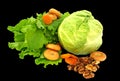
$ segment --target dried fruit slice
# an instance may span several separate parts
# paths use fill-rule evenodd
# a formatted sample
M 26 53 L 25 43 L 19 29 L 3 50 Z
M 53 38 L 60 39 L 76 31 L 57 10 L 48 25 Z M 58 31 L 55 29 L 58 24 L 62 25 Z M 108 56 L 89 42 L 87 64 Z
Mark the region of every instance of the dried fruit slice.
M 61 16 L 61 12 L 53 8 L 52 7 L 49 11 L 50 14 L 54 14 L 59 18 Z
M 60 51 L 61 50 L 61 46 L 58 44 L 48 44 L 47 43 L 46 48 L 51 49 L 56 51 Z
M 44 57 L 49 60 L 58 60 L 59 58 L 59 53 L 56 51 L 50 49 L 46 49 L 44 52 Z
M 97 61 L 102 61 L 106 60 L 107 57 L 106 54 L 100 51 L 94 51 L 96 52 L 92 52 L 90 55 L 90 57 Z

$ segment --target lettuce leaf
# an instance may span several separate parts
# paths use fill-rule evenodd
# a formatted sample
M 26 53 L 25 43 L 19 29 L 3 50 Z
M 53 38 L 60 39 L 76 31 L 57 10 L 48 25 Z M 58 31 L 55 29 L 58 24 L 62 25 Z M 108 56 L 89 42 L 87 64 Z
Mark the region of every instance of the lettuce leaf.
M 57 43 L 59 42 L 58 37 L 58 28 L 61 23 L 64 19 L 66 17 L 70 15 L 69 12 L 67 12 L 63 14 L 62 15 L 59 19 L 55 20 L 52 24 L 48 25 L 44 24 L 43 20 L 42 22 L 42 17 L 45 12 L 44 13 L 36 14 L 36 18 L 35 18 L 32 16 L 28 18 L 20 20 L 15 26 L 8 26 L 7 29 L 14 34 L 14 41 L 10 42 L 8 42 L 8 46 L 10 49 L 14 49 L 18 51 L 19 51 L 19 55 L 18 53 L 20 59 L 25 59 L 23 58 L 27 55 L 33 56 L 34 60 L 35 58 L 35 63 L 36 65 L 43 64 L 44 64 L 45 69 L 47 65 L 55 65 L 53 64 L 57 65 L 62 62 L 62 59 L 61 59 L 54 61 L 49 60 L 45 59 L 45 57 L 43 55 L 44 50 L 46 49 L 45 46 L 46 44 L 51 43 Z
M 49 65 L 57 65 L 62 62 L 62 59 L 61 58 L 57 60 L 54 61 L 45 59 L 46 58 L 37 58 L 36 57 L 35 62 L 37 65 L 42 64 L 44 64 L 44 68 L 48 67 L 46 66 Z
M 39 29 L 37 30 L 32 32 L 32 31 L 26 33 L 25 37 L 28 45 L 29 50 L 30 49 L 37 49 L 41 48 L 46 44 L 48 43 L 47 38 L 45 37 L 43 32 L 41 32 L 43 31 Z

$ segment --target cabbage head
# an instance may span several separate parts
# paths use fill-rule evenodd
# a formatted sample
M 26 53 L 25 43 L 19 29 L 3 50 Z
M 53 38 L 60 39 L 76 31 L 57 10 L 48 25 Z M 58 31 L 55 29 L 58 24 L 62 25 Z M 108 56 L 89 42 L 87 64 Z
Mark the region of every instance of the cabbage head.
M 86 10 L 79 10 L 81 11 L 77 11 L 70 14 L 70 16 L 66 17 L 61 23 L 58 29 L 58 36 L 60 43 L 63 47 L 63 48 L 69 52 L 74 54 L 77 55 L 86 55 L 90 53 L 99 49 L 102 44 L 103 40 L 102 41 L 103 31 L 103 27 L 101 23 L 96 19 L 95 19 L 90 11 Z

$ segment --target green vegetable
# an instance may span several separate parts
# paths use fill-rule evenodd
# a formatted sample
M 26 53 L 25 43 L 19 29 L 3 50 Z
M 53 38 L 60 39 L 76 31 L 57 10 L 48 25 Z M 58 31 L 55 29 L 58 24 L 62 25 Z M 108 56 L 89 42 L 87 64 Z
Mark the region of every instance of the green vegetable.
M 13 49 L 17 49 L 15 50 L 19 51 L 19 58 L 21 59 L 25 59 L 23 58 L 27 55 L 33 56 L 35 59 L 35 63 L 36 65 L 43 64 L 44 64 L 45 69 L 46 67 L 46 66 L 50 64 L 53 65 L 53 64 L 57 65 L 62 62 L 62 61 L 61 57 L 59 60 L 53 61 L 47 60 L 43 55 L 44 50 L 46 49 L 45 45 L 47 45 L 49 43 L 57 43 L 59 42 L 58 38 L 58 34 L 57 31 L 59 26 L 65 17 L 69 16 L 69 13 L 67 12 L 63 14 L 62 14 L 60 18 L 54 21 L 49 25 L 47 25 L 43 22 L 42 17 L 45 13 L 45 12 L 42 14 L 38 14 L 37 13 L 36 18 L 32 17 L 20 20 L 15 26 L 8 26 L 7 28 L 10 32 L 14 33 L 14 41 L 12 42 L 8 42 L 8 44 L 9 48 Z
M 76 55 L 86 55 L 90 53 L 99 49 L 102 44 L 103 27 L 101 23 L 96 19 L 95 19 L 90 11 L 84 10 L 80 10 L 82 11 L 78 11 L 74 12 L 69 16 L 64 19 L 60 25 L 58 29 L 58 34 L 59 40 L 64 49 L 68 50 L 67 51 L 72 53 Z

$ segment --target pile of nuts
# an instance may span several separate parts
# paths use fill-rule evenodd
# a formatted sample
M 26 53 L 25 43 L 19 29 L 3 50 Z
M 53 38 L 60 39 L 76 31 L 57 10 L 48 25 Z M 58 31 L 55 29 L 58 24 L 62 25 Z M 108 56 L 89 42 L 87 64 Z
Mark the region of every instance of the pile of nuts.
M 106 54 L 100 51 L 94 51 L 96 52 L 92 52 L 90 55 L 90 56 L 83 57 L 79 57 L 79 59 L 77 63 L 75 64 L 77 65 L 69 65 L 67 66 L 68 70 L 72 70 L 79 73 L 80 74 L 82 74 L 85 79 L 89 79 L 94 77 L 95 76 L 95 72 L 100 68 L 98 64 L 102 61 L 104 61 L 106 58 Z

